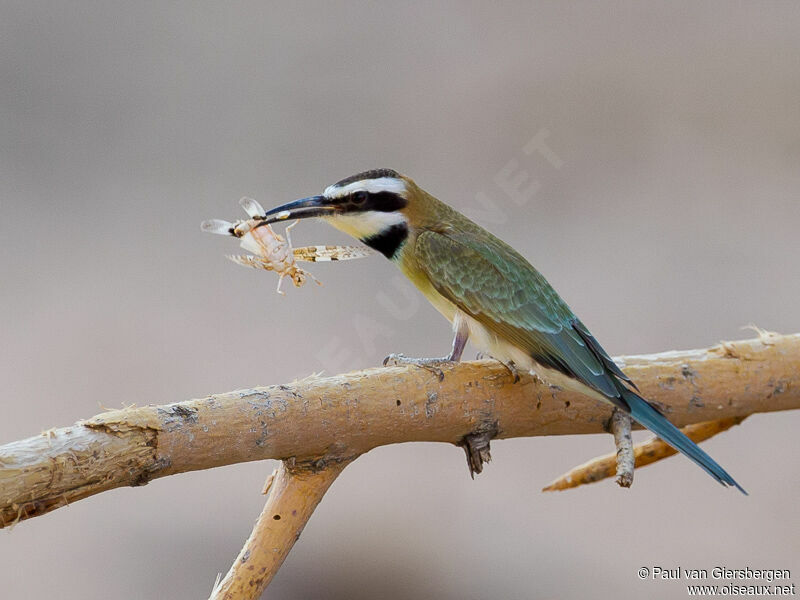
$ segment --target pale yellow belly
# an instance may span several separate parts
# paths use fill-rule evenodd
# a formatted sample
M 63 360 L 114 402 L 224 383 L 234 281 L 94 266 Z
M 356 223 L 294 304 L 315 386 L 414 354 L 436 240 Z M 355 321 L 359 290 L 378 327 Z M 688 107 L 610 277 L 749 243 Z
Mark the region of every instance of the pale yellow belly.
M 470 342 L 482 352 L 506 364 L 513 363 L 517 369 L 539 376 L 549 384 L 578 392 L 598 400 L 609 402 L 608 398 L 590 387 L 556 370 L 544 366 L 533 360 L 529 354 L 503 339 L 499 337 L 476 320 L 460 311 L 458 311 L 463 319 L 467 322 L 470 334 Z

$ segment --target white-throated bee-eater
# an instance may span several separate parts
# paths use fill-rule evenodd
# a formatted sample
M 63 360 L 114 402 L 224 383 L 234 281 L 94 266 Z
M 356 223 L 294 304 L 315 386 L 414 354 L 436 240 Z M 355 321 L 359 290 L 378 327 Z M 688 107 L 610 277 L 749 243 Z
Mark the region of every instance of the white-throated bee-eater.
M 636 388 L 542 275 L 514 249 L 448 205 L 422 190 L 413 180 L 389 169 L 377 169 L 348 177 L 326 188 L 321 195 L 296 200 L 263 213 L 263 224 L 292 219 L 318 217 L 388 257 L 453 325 L 455 335 L 450 355 L 442 360 L 459 361 L 468 338 L 483 352 L 511 367 L 535 373 L 550 383 L 579 392 L 617 407 L 703 468 L 720 483 L 745 491 L 726 471 L 636 392 Z M 436 363 L 430 359 L 406 359 L 413 364 Z

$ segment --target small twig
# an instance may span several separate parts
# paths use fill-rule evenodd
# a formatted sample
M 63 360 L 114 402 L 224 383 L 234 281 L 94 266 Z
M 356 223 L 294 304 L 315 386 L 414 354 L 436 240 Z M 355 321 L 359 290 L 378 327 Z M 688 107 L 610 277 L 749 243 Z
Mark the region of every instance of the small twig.
M 631 432 L 632 424 L 631 418 L 629 414 L 621 410 L 614 408 L 610 422 L 610 428 L 613 435 L 616 447 L 616 481 L 619 486 L 629 488 L 633 484 L 635 462 Z
M 573 469 L 561 476 L 545 487 L 542 491 L 558 491 L 576 487 L 585 484 L 596 482 L 612 476 L 617 472 L 618 464 L 618 454 L 609 454 L 591 460 Z M 653 463 L 677 453 L 673 448 L 658 438 L 654 437 L 647 441 L 636 445 L 633 449 L 635 467 L 639 468 Z M 740 424 L 746 417 L 732 417 L 723 419 L 698 423 L 686 426 L 682 430 L 687 436 L 695 442 L 701 442 L 736 425 Z
M 213 598 L 216 592 L 219 587 L 222 576 L 222 572 L 218 572 L 216 576 L 215 581 L 212 587 L 212 593 L 210 598 Z
M 290 465 L 288 461 L 282 461 L 278 469 L 268 479 L 265 488 L 269 493 L 267 501 L 247 541 L 224 578 L 215 585 L 209 600 L 254 600 L 259 598 L 280 567 L 302 531 L 314 510 L 335 479 L 352 459 L 327 462 L 319 471 L 307 464 L 301 467 Z

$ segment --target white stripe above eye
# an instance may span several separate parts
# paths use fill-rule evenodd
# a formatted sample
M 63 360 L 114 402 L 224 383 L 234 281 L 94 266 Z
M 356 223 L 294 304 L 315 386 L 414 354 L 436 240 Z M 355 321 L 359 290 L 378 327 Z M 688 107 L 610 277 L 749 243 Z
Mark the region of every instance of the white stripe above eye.
M 332 185 L 326 188 L 323 193 L 325 197 L 330 199 L 341 198 L 357 191 L 365 191 L 369 193 L 391 192 L 398 194 L 404 194 L 406 190 L 405 182 L 401 179 L 392 177 L 381 177 L 383 178 L 367 179 L 354 182 L 342 187 L 336 187 L 336 185 Z

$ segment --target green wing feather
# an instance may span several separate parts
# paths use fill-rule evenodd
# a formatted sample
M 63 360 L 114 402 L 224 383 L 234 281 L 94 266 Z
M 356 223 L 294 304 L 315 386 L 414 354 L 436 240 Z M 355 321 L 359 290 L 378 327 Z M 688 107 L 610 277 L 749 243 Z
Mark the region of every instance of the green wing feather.
M 485 231 L 479 238 L 470 231 L 449 230 L 444 232 L 425 231 L 417 237 L 415 248 L 419 266 L 424 270 L 437 291 L 495 334 L 529 353 L 534 360 L 577 379 L 605 395 L 615 404 L 627 409 L 627 405 L 620 397 L 621 380 L 631 383 L 541 274 L 511 247 L 493 236 L 487 238 Z
M 625 385 L 634 386 L 539 272 L 509 246 L 462 218 L 458 227 L 449 227 L 443 231 L 426 231 L 418 235 L 415 244 L 417 262 L 436 290 L 496 335 L 511 342 L 528 353 L 538 363 L 557 369 L 602 393 L 613 404 L 630 413 L 632 417 L 699 465 L 722 484 L 734 486 L 746 493 L 726 471 L 644 399 Z

